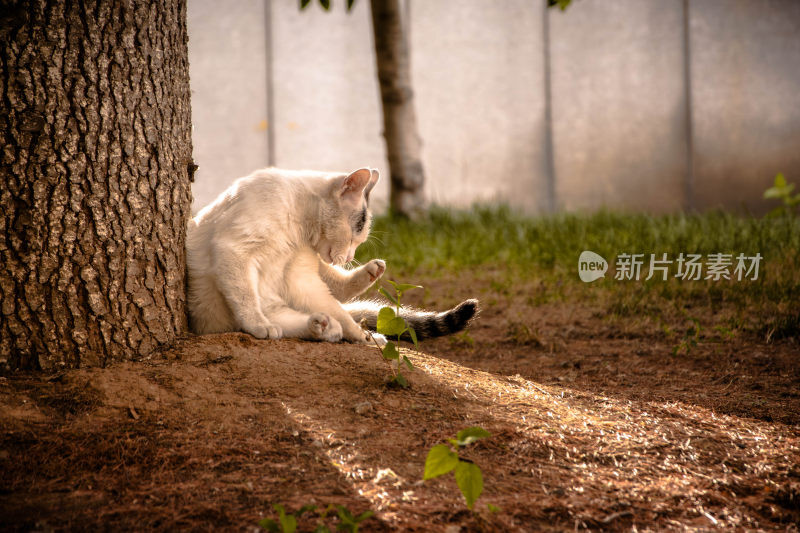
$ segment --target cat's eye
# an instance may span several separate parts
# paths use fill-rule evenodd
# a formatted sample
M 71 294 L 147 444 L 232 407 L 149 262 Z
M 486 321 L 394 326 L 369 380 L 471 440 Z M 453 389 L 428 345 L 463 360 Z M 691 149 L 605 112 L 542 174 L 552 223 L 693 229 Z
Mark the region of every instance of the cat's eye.
M 354 234 L 360 234 L 364 229 L 366 222 L 367 217 L 367 213 L 366 208 L 362 208 L 357 218 L 353 227 Z

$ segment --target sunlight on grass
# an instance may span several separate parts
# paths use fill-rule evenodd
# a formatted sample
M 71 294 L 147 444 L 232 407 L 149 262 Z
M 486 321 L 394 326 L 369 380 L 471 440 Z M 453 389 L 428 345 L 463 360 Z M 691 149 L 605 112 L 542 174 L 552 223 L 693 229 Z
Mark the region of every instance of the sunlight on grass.
M 718 212 L 699 214 L 648 215 L 601 212 L 590 214 L 562 214 L 534 217 L 524 216 L 505 207 L 475 207 L 469 210 L 432 209 L 419 220 L 412 221 L 385 216 L 376 218 L 370 241 L 359 250 L 358 258 L 363 261 L 375 256 L 387 260 L 390 275 L 412 281 L 418 277 L 453 276 L 465 271 L 478 272 L 496 271 L 506 276 L 499 278 L 492 282 L 505 292 L 522 281 L 542 281 L 552 288 L 536 303 L 545 303 L 551 298 L 579 301 L 602 301 L 609 313 L 618 316 L 650 315 L 660 320 L 661 309 L 667 307 L 681 313 L 698 306 L 707 308 L 706 315 L 713 316 L 722 305 L 727 309 L 724 321 L 706 325 L 711 328 L 750 329 L 769 340 L 796 335 L 800 330 L 800 311 L 795 303 L 800 300 L 800 217 L 787 216 L 758 218 Z M 621 253 L 666 254 L 673 259 L 681 253 L 711 254 L 721 253 L 754 255 L 760 253 L 762 258 L 759 275 L 756 281 L 718 280 L 687 281 L 673 278 L 664 281 L 658 276 L 648 281 L 620 281 L 613 279 L 614 258 Z M 610 269 L 605 278 L 590 284 L 581 283 L 577 274 L 578 257 L 583 250 L 594 251 L 608 260 Z
M 800 219 L 791 217 L 759 218 L 738 216 L 721 212 L 701 214 L 680 214 L 656 216 L 605 212 L 590 214 L 563 214 L 535 217 L 524 216 L 506 207 L 475 207 L 470 210 L 456 210 L 434 207 L 417 222 L 385 216 L 375 218 L 372 241 L 360 250 L 359 259 L 377 256 L 384 257 L 399 272 L 407 273 L 419 269 L 459 269 L 480 265 L 500 264 L 521 268 L 533 275 L 545 271 L 559 271 L 574 274 L 577 258 L 582 250 L 590 249 L 608 258 L 622 252 L 671 253 L 761 252 L 766 261 L 783 261 L 786 256 L 800 251 Z

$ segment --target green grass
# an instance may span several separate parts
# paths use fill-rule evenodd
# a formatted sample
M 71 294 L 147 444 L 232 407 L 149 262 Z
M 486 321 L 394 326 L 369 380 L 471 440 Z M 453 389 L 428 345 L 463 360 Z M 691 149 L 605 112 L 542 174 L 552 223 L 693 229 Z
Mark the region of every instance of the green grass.
M 706 254 L 720 252 L 753 254 L 759 251 L 767 262 L 784 260 L 788 254 L 796 254 L 800 248 L 800 217 L 766 218 L 742 217 L 720 212 L 655 216 L 604 212 L 586 215 L 568 214 L 528 218 L 505 207 L 478 207 L 461 211 L 434 207 L 421 220 L 413 221 L 382 216 L 376 218 L 372 232 L 374 237 L 360 252 L 360 260 L 378 255 L 387 259 L 391 266 L 401 272 L 444 269 L 455 270 L 482 265 L 504 265 L 546 271 L 577 273 L 577 257 L 585 249 L 597 252 L 611 262 L 618 253 L 667 253 L 674 257 L 681 252 Z
M 706 306 L 713 314 L 720 308 L 733 309 L 741 317 L 749 313 L 762 314 L 761 323 L 778 331 L 796 331 L 800 315 L 796 302 L 800 301 L 800 217 L 787 216 L 758 218 L 719 212 L 696 214 L 649 215 L 602 212 L 591 214 L 561 214 L 546 216 L 525 216 L 505 207 L 477 207 L 467 210 L 453 210 L 435 207 L 416 221 L 382 216 L 376 217 L 370 242 L 359 250 L 358 260 L 380 257 L 386 260 L 393 276 L 408 282 L 420 281 L 420 277 L 439 276 L 466 271 L 500 270 L 508 272 L 508 279 L 556 281 L 581 289 L 575 291 L 580 297 L 602 291 L 610 292 L 608 310 L 617 314 L 654 313 L 666 304 L 676 307 Z M 691 281 L 678 279 L 645 281 L 649 254 L 654 253 L 659 257 L 665 251 L 674 262 L 680 252 L 704 254 L 719 253 L 762 255 L 758 281 Z M 582 250 L 592 250 L 607 259 L 611 270 L 604 279 L 584 286 L 578 277 L 578 257 Z M 645 253 L 642 281 L 618 281 L 612 278 L 615 259 L 621 253 Z

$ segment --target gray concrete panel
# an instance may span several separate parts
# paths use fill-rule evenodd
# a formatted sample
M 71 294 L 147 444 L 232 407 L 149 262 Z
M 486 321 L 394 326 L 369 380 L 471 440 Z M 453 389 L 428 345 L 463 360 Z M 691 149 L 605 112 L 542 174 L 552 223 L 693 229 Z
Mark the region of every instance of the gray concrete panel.
M 190 78 L 192 100 L 194 160 L 199 166 L 192 189 L 194 197 L 193 212 L 211 201 L 235 179 L 268 164 L 267 121 L 265 3 L 261 0 L 238 0 L 234 2 L 220 2 L 216 0 L 188 0 L 188 15 Z
M 380 205 L 386 205 L 388 177 L 388 165 L 382 133 L 382 119 L 374 56 L 369 4 L 366 0 L 359 0 L 351 12 L 347 14 L 344 1 L 333 2 L 330 12 L 323 11 L 316 1 L 301 12 L 296 1 L 272 1 L 276 165 L 285 168 L 347 171 L 366 166 L 378 168 L 383 178 L 372 198 Z
M 683 184 L 687 169 L 687 119 L 684 81 L 683 26 L 683 8 L 681 0 L 642 1 L 638 0 L 594 1 L 578 0 L 565 12 L 550 10 L 553 136 L 556 194 L 559 205 L 568 210 L 605 207 L 662 212 L 679 210 L 685 202 Z
M 800 183 L 800 2 L 796 0 L 691 0 L 690 6 L 692 93 L 694 124 L 694 166 L 696 201 L 699 208 L 741 207 L 759 214 L 777 203 L 762 200 L 763 191 L 771 185 L 776 173 L 783 172 L 790 182 Z
M 544 12 L 541 2 L 518 0 L 495 3 L 482 0 L 447 1 L 441 0 L 418 0 L 410 2 L 412 65 L 412 74 L 430 200 L 442 204 L 465 206 L 477 201 L 500 200 L 531 211 L 540 210 L 546 206 L 544 158 L 544 84 L 542 20 Z

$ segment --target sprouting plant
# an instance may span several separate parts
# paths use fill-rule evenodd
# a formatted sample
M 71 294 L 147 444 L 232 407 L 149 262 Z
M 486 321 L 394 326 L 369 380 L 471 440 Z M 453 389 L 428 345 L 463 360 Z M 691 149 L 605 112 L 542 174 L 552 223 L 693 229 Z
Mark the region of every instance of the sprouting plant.
M 362 522 L 375 514 L 370 510 L 355 516 L 346 506 L 330 504 L 326 509 L 318 513 L 317 525 L 313 532 L 318 533 L 330 533 L 331 530 L 326 523 L 327 516 L 332 510 L 336 510 L 340 521 L 336 526 L 337 530 L 352 533 L 357 533 Z M 317 507 L 313 505 L 305 505 L 293 514 L 286 513 L 284 506 L 279 503 L 272 506 L 278 514 L 278 521 L 271 518 L 265 518 L 257 523 L 260 527 L 272 533 L 294 533 L 297 528 L 297 520 L 305 513 L 313 513 L 317 511 Z
M 351 511 L 344 506 L 340 505 L 337 505 L 337 511 L 340 521 L 340 522 L 337 526 L 337 530 L 342 531 L 346 531 L 350 533 L 357 533 L 359 530 L 360 523 L 374 515 L 374 512 L 370 510 L 364 512 L 357 516 L 354 516 Z
M 459 346 L 469 348 L 473 348 L 475 343 L 474 339 L 466 329 L 460 333 L 453 335 L 449 336 L 449 341 L 452 346 Z
M 278 514 L 278 521 L 271 518 L 265 518 L 259 521 L 258 525 L 271 533 L 295 533 L 297 526 L 297 519 L 307 512 L 316 510 L 316 506 L 312 505 L 304 505 L 295 514 L 287 514 L 283 504 L 274 504 L 273 507 Z
M 789 184 L 782 173 L 778 173 L 775 177 L 773 186 L 766 190 L 762 196 L 766 199 L 777 199 L 782 201 L 782 205 L 777 207 L 770 211 L 769 216 L 786 215 L 790 215 L 796 213 L 796 209 L 800 206 L 800 193 L 792 194 L 795 187 L 794 183 Z
M 730 340 L 734 339 L 736 335 L 736 331 L 732 328 L 721 326 L 716 326 L 714 329 L 718 332 L 722 340 Z
M 676 356 L 683 351 L 687 356 L 693 348 L 697 346 L 700 336 L 701 327 L 698 319 L 690 316 L 688 318 L 691 323 L 685 334 L 679 343 L 673 347 L 672 354 Z
M 405 388 L 409 386 L 407 378 L 402 374 L 401 370 L 403 363 L 409 371 L 413 370 L 413 364 L 407 356 L 400 354 L 397 343 L 404 334 L 408 334 L 414 345 L 419 346 L 415 330 L 400 316 L 401 302 L 402 295 L 408 290 L 422 287 L 417 285 L 407 284 L 400 284 L 389 281 L 395 290 L 393 295 L 383 287 L 379 288 L 379 292 L 396 306 L 394 307 L 384 307 L 379 310 L 377 321 L 377 332 L 389 338 L 394 337 L 396 341 L 389 340 L 383 348 L 378 347 L 381 351 L 383 357 L 390 366 L 393 375 L 391 382 Z M 392 360 L 397 363 L 396 369 L 392 364 Z
M 475 501 L 479 498 L 483 490 L 483 482 L 481 468 L 472 461 L 459 455 L 459 451 L 478 440 L 490 436 L 489 432 L 479 427 L 469 427 L 458 432 L 455 439 L 448 439 L 449 444 L 441 444 L 433 446 L 428 453 L 425 464 L 423 479 L 428 480 L 454 471 L 456 481 L 469 509 L 473 509 Z M 490 510 L 497 507 L 491 506 Z

